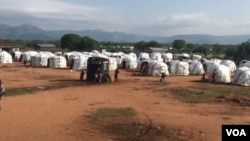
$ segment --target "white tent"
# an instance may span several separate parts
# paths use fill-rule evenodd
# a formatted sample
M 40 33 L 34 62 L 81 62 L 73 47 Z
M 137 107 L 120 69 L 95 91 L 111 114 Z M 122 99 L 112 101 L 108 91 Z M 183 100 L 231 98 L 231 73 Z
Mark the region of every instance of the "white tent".
M 219 64 L 223 61 L 220 59 L 213 58 L 209 60 L 211 61 L 209 62 L 217 63 L 215 64 Z
M 49 67 L 52 68 L 66 68 L 67 66 L 67 62 L 65 57 L 63 56 L 55 56 L 50 58 L 49 59 Z
M 31 56 L 30 62 L 32 67 L 48 67 L 49 58 L 53 57 L 56 55 L 50 52 L 39 52 L 39 53 L 33 56 Z
M 242 60 L 239 65 L 239 67 L 241 67 L 245 66 L 249 68 L 250 68 L 250 61 L 246 60 Z
M 115 70 L 117 67 L 118 63 L 117 62 L 117 58 L 113 57 L 111 57 L 112 55 L 111 53 L 109 57 L 109 54 L 105 54 L 95 53 L 91 56 L 98 57 L 105 58 L 109 60 L 109 70 Z
M 131 54 L 127 54 L 122 58 L 123 59 L 121 60 L 126 62 L 125 68 L 130 69 L 136 69 L 137 67 L 137 56 L 133 53 L 129 53 Z
M 139 54 L 137 58 L 137 64 L 138 66 L 137 67 L 139 68 L 141 64 L 144 60 L 150 60 L 150 58 L 149 53 L 143 52 L 139 53 Z
M 106 52 L 108 51 L 101 53 L 106 56 L 111 57 L 112 55 L 112 53 L 110 52 Z
M 189 64 L 186 62 L 176 60 L 172 60 L 170 63 L 170 74 L 173 75 L 188 75 L 190 74 L 189 69 Z
M 150 73 L 154 76 L 161 76 L 161 73 L 165 73 L 165 75 L 169 75 L 168 68 L 168 67 L 165 63 L 160 61 L 157 61 L 153 63 L 151 69 L 149 73 Z
M 163 62 L 155 60 L 144 60 L 140 63 L 143 64 L 147 64 L 147 66 L 144 74 L 151 76 L 161 76 L 161 73 L 166 73 L 164 74 L 169 75 L 168 66 Z M 142 66 L 140 66 L 140 70 L 142 73 L 143 69 L 142 71 Z
M 145 60 L 150 59 L 149 53 L 144 52 L 140 52 L 142 53 L 139 53 L 138 58 L 140 60 Z
M 215 82 L 218 83 L 230 83 L 231 81 L 231 75 L 229 67 L 227 67 L 227 66 L 215 63 L 212 63 L 208 65 L 207 70 L 208 81 L 211 82 L 213 81 L 213 76 L 214 70 L 216 70 L 215 77 Z
M 190 55 L 186 53 L 181 53 L 180 56 L 186 58 L 190 58 Z
M 22 53 L 21 51 L 15 51 L 14 54 L 15 55 L 14 58 L 19 61 L 20 61 Z
M 160 61 L 163 62 L 163 59 L 161 53 L 155 52 L 156 53 L 151 53 L 150 56 L 151 59 L 154 60 Z
M 73 59 L 73 61 L 72 70 L 76 71 L 84 69 L 87 69 L 87 62 L 89 57 L 92 57 L 84 54 L 80 54 L 82 55 L 76 55 Z
M 117 61 L 115 57 L 110 57 L 108 58 L 109 60 L 109 70 L 115 70 L 117 67 Z
M 162 54 L 162 59 L 163 57 L 164 62 L 171 62 L 169 61 L 173 60 L 173 54 L 171 53 L 164 53 L 166 54 Z
M 250 86 L 250 68 L 243 66 L 245 67 L 240 67 L 236 69 L 234 76 L 233 83 L 236 84 L 246 86 Z
M 21 56 L 22 56 L 21 59 L 22 62 L 24 62 L 24 60 L 29 61 L 31 60 L 31 57 L 39 53 L 36 51 L 25 51 L 27 52 L 23 52 Z
M 203 57 L 200 55 L 199 55 L 193 54 L 192 57 L 193 60 L 199 60 Z
M 189 68 L 190 74 L 195 75 L 200 75 L 204 73 L 204 69 L 203 66 L 200 61 L 194 60 L 193 60 L 189 62 Z
M 122 58 L 126 55 L 122 52 L 115 52 L 111 54 L 111 58 L 112 57 L 116 58 L 117 63 L 117 67 L 120 67 L 122 63 Z
M 13 60 L 11 54 L 5 51 L 1 51 L 3 52 L 0 52 L 0 63 L 2 64 L 13 63 Z
M 221 64 L 229 67 L 230 71 L 230 72 L 234 72 L 236 69 L 236 65 L 234 61 L 230 60 L 223 60 L 219 63 Z

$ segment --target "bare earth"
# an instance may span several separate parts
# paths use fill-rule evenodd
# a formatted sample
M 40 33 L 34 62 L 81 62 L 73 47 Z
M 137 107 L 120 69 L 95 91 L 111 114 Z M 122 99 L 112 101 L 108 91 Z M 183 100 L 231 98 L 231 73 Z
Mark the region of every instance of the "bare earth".
M 173 132 L 169 132 L 169 138 L 162 139 L 172 141 L 176 140 L 209 141 L 221 141 L 221 124 L 250 124 L 250 106 L 241 106 L 225 103 L 208 104 L 204 103 L 195 103 L 185 102 L 178 99 L 171 94 L 163 91 L 159 91 L 159 89 L 165 89 L 173 87 L 187 87 L 195 85 L 214 85 L 212 84 L 196 83 L 200 80 L 201 76 L 175 76 L 166 78 L 167 85 L 162 85 L 159 81 L 159 77 L 149 77 L 135 76 L 135 71 L 120 70 L 119 81 L 107 84 L 90 84 L 85 81 L 79 81 L 80 72 L 72 72 L 68 69 L 34 68 L 24 68 L 22 63 L 16 62 L 5 67 L 0 67 L 0 77 L 7 89 L 19 88 L 20 89 L 36 89 L 36 93 L 16 96 L 11 96 L 3 97 L 1 102 L 2 108 L 0 112 L 0 141 L 109 141 L 118 140 L 114 135 L 106 133 L 92 125 L 93 124 L 83 117 L 90 111 L 106 107 L 131 107 L 136 111 L 137 115 L 136 117 L 138 121 L 149 122 L 155 127 L 172 129 Z M 156 85 L 148 85 L 151 83 L 159 83 L 159 87 Z

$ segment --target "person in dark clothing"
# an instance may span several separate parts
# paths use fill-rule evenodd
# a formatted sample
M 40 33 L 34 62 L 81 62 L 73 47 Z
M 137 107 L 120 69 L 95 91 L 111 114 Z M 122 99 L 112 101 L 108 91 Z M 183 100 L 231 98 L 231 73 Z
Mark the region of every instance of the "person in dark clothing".
M 202 75 L 202 78 L 201 78 L 203 81 L 206 80 L 205 77 L 207 69 L 207 64 L 203 62 L 202 64 L 203 66 L 204 71 Z
M 162 83 L 165 82 L 165 76 L 166 76 L 164 72 L 162 72 L 161 75 L 160 83 L 161 81 Z
M 99 69 L 98 72 L 98 82 L 101 83 L 102 83 L 103 77 L 103 73 L 101 69 Z
M 114 79 L 117 83 L 118 79 L 118 76 L 119 72 L 118 67 L 115 71 L 114 78 Z
M 216 84 L 216 80 L 217 70 L 215 68 L 213 71 L 212 78 L 213 80 L 211 81 L 215 84 Z
M 1 99 L 4 94 L 6 97 L 5 89 L 6 91 L 4 84 L 3 86 L 1 79 L 0 82 L 0 111 L 1 109 Z
M 84 70 L 83 70 L 81 70 L 80 77 L 81 82 L 84 78 L 85 72 Z
M 126 65 L 126 61 L 123 61 L 122 64 L 122 68 L 125 69 Z

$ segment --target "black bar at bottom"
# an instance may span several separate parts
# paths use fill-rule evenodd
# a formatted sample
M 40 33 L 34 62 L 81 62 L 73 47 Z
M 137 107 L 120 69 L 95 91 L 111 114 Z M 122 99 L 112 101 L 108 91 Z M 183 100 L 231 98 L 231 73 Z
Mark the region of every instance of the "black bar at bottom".
M 222 125 L 222 141 L 250 141 L 250 125 Z

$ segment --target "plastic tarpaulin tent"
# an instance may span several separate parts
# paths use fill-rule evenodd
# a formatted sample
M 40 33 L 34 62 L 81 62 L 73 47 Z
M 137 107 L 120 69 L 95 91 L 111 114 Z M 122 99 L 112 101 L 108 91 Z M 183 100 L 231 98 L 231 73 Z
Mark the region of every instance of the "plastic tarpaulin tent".
M 146 65 L 145 71 L 144 69 L 143 71 L 143 66 L 140 67 L 140 72 L 146 71 L 144 73 L 144 74 L 150 76 L 161 76 L 161 73 L 166 73 L 164 74 L 169 75 L 168 66 L 163 62 L 155 60 L 145 60 L 140 64 L 142 65 Z
M 200 75 L 204 73 L 204 69 L 203 66 L 200 61 L 194 60 L 193 60 L 189 62 L 189 68 L 190 74 L 195 75 Z
M 109 70 L 114 70 L 117 68 L 118 62 L 117 64 L 117 59 L 115 57 L 111 57 L 112 55 L 111 53 L 111 56 L 107 56 L 107 54 L 104 54 L 96 53 L 91 56 L 95 57 L 99 57 L 104 58 L 109 60 Z
M 163 59 L 161 53 L 151 53 L 150 56 L 151 59 L 154 60 L 160 61 L 163 62 Z
M 2 64 L 13 63 L 13 60 L 11 54 L 5 51 L 1 51 L 3 52 L 0 52 L 0 63 Z
M 234 76 L 233 83 L 236 84 L 246 86 L 250 86 L 250 68 L 246 67 L 241 67 L 237 68 L 234 74 Z
M 192 57 L 193 60 L 198 60 L 198 61 L 203 57 L 200 55 L 193 54 Z
M 234 72 L 236 69 L 236 65 L 234 61 L 230 60 L 223 60 L 219 63 L 221 64 L 229 67 L 230 71 L 230 72 Z
M 122 62 L 126 62 L 125 65 L 126 63 L 125 68 L 130 69 L 136 69 L 137 67 L 137 56 L 133 53 L 129 53 L 131 54 L 126 54 L 124 57 Z
M 49 58 L 56 56 L 52 53 L 50 52 L 39 52 L 39 53 L 33 56 L 31 56 L 30 62 L 32 67 L 49 67 Z
M 117 59 L 113 57 L 109 57 L 108 60 L 109 58 L 109 70 L 114 70 L 118 67 L 117 64 L 118 66 Z
M 164 62 L 158 61 L 153 64 L 152 65 L 151 69 L 152 67 L 152 69 L 150 73 L 154 76 L 161 76 L 161 73 L 165 73 L 165 75 L 169 75 L 168 68 L 168 67 Z
M 21 51 L 15 51 L 14 54 L 16 56 L 14 56 L 16 60 L 20 61 L 22 53 Z
M 189 69 L 189 64 L 186 62 L 176 60 L 172 60 L 170 63 L 170 74 L 173 75 L 188 75 L 190 74 Z
M 171 53 L 164 53 L 166 54 L 162 54 L 162 59 L 163 57 L 164 62 L 171 62 L 169 61 L 173 60 L 173 54 Z
M 212 63 L 208 65 L 207 70 L 208 81 L 211 82 L 213 81 L 214 70 L 216 70 L 215 77 L 215 82 L 218 83 L 230 83 L 231 81 L 231 73 L 229 67 L 227 66 L 215 63 Z
M 39 53 L 36 51 L 25 51 L 27 52 L 23 52 L 21 56 L 21 60 L 22 62 L 26 61 L 30 61 L 32 56 L 34 56 Z
M 137 58 L 137 60 L 138 68 L 139 68 L 141 64 L 144 60 L 150 60 L 150 58 L 149 53 L 143 52 L 139 53 L 139 54 Z
M 250 68 L 250 61 L 244 60 L 242 62 L 241 60 L 239 67 L 241 67 L 245 66 L 249 68 Z
M 84 69 L 87 69 L 87 63 L 89 57 L 91 57 L 83 54 L 82 55 L 78 55 L 74 57 L 73 62 L 72 70 L 76 71 Z
M 55 56 L 50 58 L 49 59 L 49 67 L 52 68 L 66 68 L 67 66 L 67 62 L 65 57 L 63 56 Z

